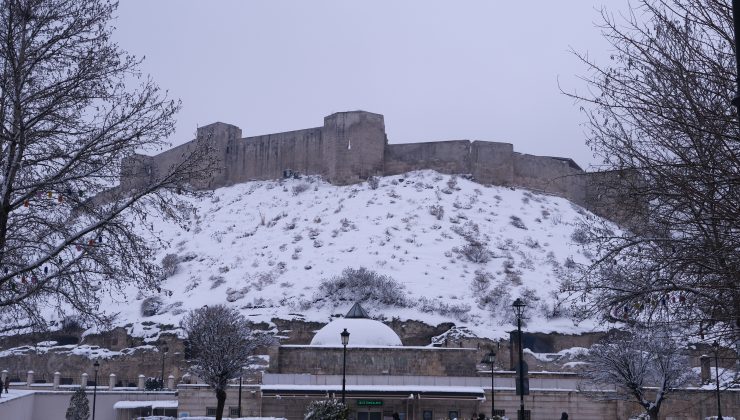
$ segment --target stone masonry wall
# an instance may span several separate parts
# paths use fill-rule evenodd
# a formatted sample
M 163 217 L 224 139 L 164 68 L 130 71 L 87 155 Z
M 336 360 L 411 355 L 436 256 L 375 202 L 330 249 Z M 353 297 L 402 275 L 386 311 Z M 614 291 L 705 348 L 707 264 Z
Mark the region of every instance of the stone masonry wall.
M 308 129 L 233 140 L 229 141 L 224 152 L 224 161 L 223 180 L 218 184 L 229 185 L 250 180 L 280 179 L 285 169 L 289 169 L 306 174 L 326 175 L 326 168 L 323 161 L 324 141 L 321 128 Z
M 385 148 L 384 159 L 384 175 L 394 175 L 416 170 L 431 169 L 441 173 L 450 174 L 470 173 L 470 140 L 456 140 L 454 141 L 446 141 L 389 145 Z
M 513 145 L 506 143 L 475 141 L 472 143 L 471 156 L 471 166 L 469 172 L 473 174 L 475 180 L 484 184 L 505 185 L 512 185 L 514 181 L 513 149 Z
M 613 199 L 604 198 L 605 206 L 600 200 L 606 195 L 596 192 L 595 182 L 604 178 L 583 171 L 569 159 L 527 155 L 514 152 L 512 144 L 495 142 L 461 140 L 387 145 L 383 115 L 362 111 L 336 113 L 325 117 L 323 126 L 301 130 L 243 138 L 239 127 L 219 122 L 199 128 L 196 139 L 155 156 L 134 155 L 122 161 L 121 188 L 127 190 L 142 185 L 168 170 L 188 153 L 199 140 L 211 142 L 218 163 L 216 171 L 208 178 L 192 182 L 196 188 L 211 189 L 253 180 L 280 179 L 287 169 L 304 174 L 320 175 L 337 186 L 360 182 L 373 175 L 395 175 L 414 170 L 429 169 L 448 174 L 470 174 L 479 183 L 526 188 L 563 197 L 618 222 L 633 212 L 620 212 L 612 205 Z
M 536 156 L 517 153 L 513 153 L 513 178 L 512 185 L 546 192 L 567 198 L 576 203 L 582 205 L 586 204 L 585 183 L 584 172 L 571 166 L 567 161 L 548 157 Z
M 414 347 L 376 348 L 361 348 L 347 347 L 347 375 L 387 374 L 392 375 L 449 376 L 476 375 L 477 350 L 468 348 L 450 349 Z M 323 375 L 341 374 L 343 355 L 343 349 L 336 347 L 280 346 L 277 356 L 271 358 L 269 371 L 275 373 L 299 373 Z

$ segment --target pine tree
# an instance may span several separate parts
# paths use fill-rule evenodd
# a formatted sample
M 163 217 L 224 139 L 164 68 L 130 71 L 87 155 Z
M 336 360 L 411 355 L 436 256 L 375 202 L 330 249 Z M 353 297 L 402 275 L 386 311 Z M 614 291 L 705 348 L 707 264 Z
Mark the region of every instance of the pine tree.
M 70 403 L 66 413 L 66 420 L 88 420 L 90 417 L 90 412 L 88 399 L 86 393 L 83 388 L 78 388 L 72 396 L 70 400 Z
M 347 418 L 348 410 L 347 406 L 341 402 L 335 399 L 329 400 L 320 400 L 311 402 L 308 406 L 304 418 L 306 420 L 343 420 Z

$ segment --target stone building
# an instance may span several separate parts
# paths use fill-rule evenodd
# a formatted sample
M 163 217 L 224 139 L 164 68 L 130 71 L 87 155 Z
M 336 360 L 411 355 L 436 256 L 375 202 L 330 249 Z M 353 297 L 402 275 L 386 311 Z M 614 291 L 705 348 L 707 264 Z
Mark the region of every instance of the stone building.
M 452 418 L 469 417 L 478 411 L 485 394 L 479 381 L 459 381 L 455 377 L 476 376 L 477 350 L 473 348 L 447 348 L 404 346 L 396 333 L 381 322 L 370 319 L 359 304 L 355 304 L 345 317 L 334 320 L 319 330 L 309 345 L 281 345 L 272 359 L 268 372 L 262 376 L 262 412 L 285 418 L 300 418 L 309 402 L 327 397 L 342 399 L 343 389 L 342 384 L 345 350 L 341 341 L 341 332 L 350 333 L 346 350 L 346 386 L 344 390 L 345 398 L 351 409 L 351 418 L 359 420 L 392 419 L 395 413 L 402 419 Z
M 493 410 L 512 419 L 516 419 L 521 397 L 516 394 L 516 373 L 508 368 L 514 363 L 506 357 L 499 357 L 492 371 L 490 365 L 482 364 L 481 355 L 490 349 L 471 346 L 432 347 L 428 346 L 404 346 L 396 333 L 383 323 L 369 319 L 360 305 L 355 304 L 345 317 L 335 319 L 318 330 L 309 345 L 281 345 L 271 354 L 269 369 L 262 375 L 260 383 L 243 386 L 241 402 L 242 414 L 281 417 L 291 420 L 301 420 L 308 404 L 313 401 L 332 398 L 342 400 L 343 377 L 345 381 L 344 394 L 352 420 L 393 420 L 395 415 L 404 420 L 440 420 L 477 418 L 480 413 L 489 418 Z M 586 397 L 579 389 L 580 380 L 577 373 L 529 370 L 530 395 L 524 396 L 525 412 L 533 419 L 556 419 L 565 411 L 574 419 L 627 419 L 642 412 L 637 405 L 628 401 L 596 400 Z M 699 389 L 686 389 L 666 401 L 661 409 L 661 417 L 670 420 L 687 420 L 708 417 L 717 410 L 711 391 Z M 180 411 L 193 415 L 204 415 L 215 407 L 215 399 L 211 390 L 201 384 L 179 385 Z M 723 397 L 723 412 L 727 415 L 740 405 L 740 390 L 726 390 Z M 232 414 L 238 408 L 238 387 L 232 387 L 228 393 L 227 406 Z M 345 349 L 341 341 L 341 333 L 345 330 L 350 333 L 346 353 L 346 371 L 343 375 Z M 531 337 L 523 342 L 526 346 L 547 344 L 545 337 Z M 603 390 L 605 397 L 609 397 L 610 390 Z
M 336 319 L 320 329 L 308 345 L 282 345 L 272 353 L 268 370 L 253 380 L 232 384 L 227 391 L 225 417 L 236 417 L 241 410 L 241 416 L 274 419 L 301 420 L 310 401 L 342 397 L 342 371 L 344 352 L 340 334 L 346 329 L 350 334 L 346 355 L 345 396 L 352 420 L 391 420 L 396 415 L 403 420 L 430 420 L 471 419 L 482 413 L 489 417 L 492 410 L 515 419 L 520 400 L 515 391 L 515 372 L 508 370 L 509 361 L 500 359 L 493 366 L 481 364 L 481 353 L 489 351 L 461 342 L 464 346 L 438 347 L 404 346 L 395 332 L 382 323 L 368 319 L 358 304 L 343 318 Z M 38 383 L 30 371 L 25 381 L 11 381 L 11 394 L 0 397 L 0 419 L 29 420 L 62 420 L 71 395 L 77 387 L 86 386 L 90 401 L 93 387 L 97 393 L 96 420 L 130 420 L 142 415 L 168 415 L 180 418 L 215 415 L 216 400 L 213 389 L 194 378 L 169 376 L 165 390 L 145 390 L 145 376 L 139 375 L 134 386 L 119 385 L 116 374 L 98 376 L 100 384 L 94 387 L 94 377 L 83 372 L 80 384 L 66 385 L 61 383 L 61 374 L 54 374 L 54 383 Z M 626 420 L 642 411 L 637 405 L 629 401 L 600 401 L 587 398 L 578 388 L 579 378 L 575 373 L 530 370 L 529 381 L 530 394 L 524 397 L 525 408 L 531 419 L 557 419 L 563 411 L 575 419 L 603 419 Z M 661 420 L 690 420 L 701 419 L 716 414 L 716 401 L 713 386 L 706 386 L 682 390 L 672 395 L 661 408 Z M 740 389 L 724 389 L 722 393 L 722 409 L 725 416 L 737 416 L 740 405 Z M 710 379 L 709 363 L 706 357 L 701 362 L 703 384 Z M 2 372 L 2 379 L 8 382 L 7 372 Z M 609 390 L 603 390 L 604 397 L 609 397 Z

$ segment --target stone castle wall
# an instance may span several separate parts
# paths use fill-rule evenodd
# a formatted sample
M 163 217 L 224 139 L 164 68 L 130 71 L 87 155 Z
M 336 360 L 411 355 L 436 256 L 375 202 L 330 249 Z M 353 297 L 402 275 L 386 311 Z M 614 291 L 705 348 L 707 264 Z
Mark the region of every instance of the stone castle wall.
M 614 216 L 613 207 L 597 187 L 595 182 L 606 178 L 598 174 L 585 172 L 570 159 L 516 153 L 510 143 L 462 140 L 399 144 L 387 144 L 383 115 L 360 111 L 336 113 L 325 117 L 323 126 L 300 130 L 243 138 L 239 127 L 219 122 L 199 128 L 196 139 L 155 156 L 133 155 L 122 164 L 121 185 L 123 189 L 135 188 L 165 173 L 191 151 L 200 140 L 210 142 L 218 164 L 215 172 L 205 179 L 193 180 L 192 184 L 198 189 L 213 189 L 242 182 L 283 178 L 285 169 L 309 175 L 320 175 L 333 184 L 342 185 L 360 182 L 371 176 L 399 174 L 414 170 L 429 169 L 448 174 L 470 174 L 479 183 L 526 188 L 563 197 L 607 217 Z

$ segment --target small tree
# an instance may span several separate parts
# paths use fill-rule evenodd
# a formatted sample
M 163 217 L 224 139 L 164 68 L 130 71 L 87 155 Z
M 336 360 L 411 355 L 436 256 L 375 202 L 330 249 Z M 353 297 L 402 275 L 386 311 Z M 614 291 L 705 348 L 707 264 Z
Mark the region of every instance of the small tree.
M 588 396 L 597 399 L 635 400 L 641 405 L 651 420 L 657 420 L 661 405 L 673 391 L 687 383 L 690 378 L 690 369 L 685 351 L 669 336 L 666 330 L 658 328 L 629 331 L 625 337 L 623 333 L 612 334 L 602 343 L 592 347 L 581 373 L 584 379 L 579 388 Z M 615 386 L 614 392 L 604 390 Z
M 328 400 L 320 400 L 311 402 L 308 406 L 303 420 L 342 420 L 346 419 L 349 411 L 347 406 L 341 402 L 335 399 Z
M 66 412 L 66 420 L 88 420 L 90 416 L 90 412 L 88 399 L 86 393 L 83 388 L 78 388 L 71 397 L 69 406 Z
M 216 420 L 222 419 L 228 381 L 239 376 L 243 366 L 247 364 L 255 349 L 260 346 L 272 344 L 271 338 L 262 334 L 256 334 L 250 329 L 246 320 L 239 312 L 223 305 L 209 306 L 194 310 L 187 314 L 181 322 L 181 326 L 185 331 L 189 345 L 193 372 L 215 390 L 217 401 Z

